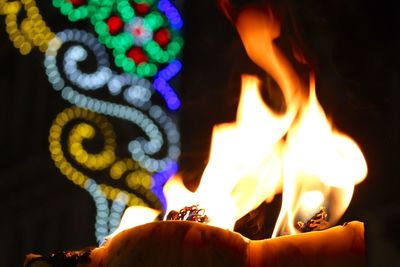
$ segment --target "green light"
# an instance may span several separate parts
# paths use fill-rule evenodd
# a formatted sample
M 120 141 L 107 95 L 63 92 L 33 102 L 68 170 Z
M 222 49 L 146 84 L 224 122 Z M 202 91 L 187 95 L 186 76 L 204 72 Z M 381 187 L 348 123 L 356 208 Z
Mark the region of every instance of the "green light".
M 63 2 L 62 0 L 53 0 L 53 2 L 52 2 L 55 7 L 59 8 Z
M 157 72 L 157 68 L 154 64 L 142 63 L 137 68 L 137 72 L 139 76 L 145 77 L 149 77 L 154 76 Z
M 159 12 L 154 11 L 150 13 L 144 18 L 145 24 L 148 27 L 153 31 L 159 28 L 163 25 L 165 21 Z
M 98 22 L 95 26 L 95 30 L 100 36 L 105 34 L 108 33 L 108 25 L 105 23 L 101 21 L 102 22 Z
M 123 61 L 123 63 L 122 67 L 125 72 L 132 73 L 134 72 L 135 68 L 136 67 L 134 61 L 129 58 L 125 57 Z
M 135 15 L 134 9 L 132 7 L 129 2 L 130 1 L 122 1 L 120 0 L 117 5 L 117 9 L 119 12 L 123 21 L 125 22 L 129 22 Z
M 152 5 L 154 1 L 155 0 L 134 0 L 136 3 L 141 4 L 147 4 Z
M 122 67 L 125 57 L 123 54 L 117 54 L 115 57 L 115 64 L 120 67 Z
M 64 15 L 69 15 L 69 14 L 73 9 L 73 5 L 70 3 L 64 3 L 66 4 L 62 4 L 61 7 L 61 13 Z

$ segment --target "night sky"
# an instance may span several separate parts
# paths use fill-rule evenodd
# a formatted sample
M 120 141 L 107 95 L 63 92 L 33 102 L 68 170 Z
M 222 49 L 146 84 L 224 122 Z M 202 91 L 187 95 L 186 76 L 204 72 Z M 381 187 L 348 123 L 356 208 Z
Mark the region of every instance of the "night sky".
M 351 136 L 360 146 L 367 160 L 369 171 L 367 179 L 356 187 L 353 199 L 341 222 L 356 220 L 364 221 L 366 226 L 368 255 L 371 266 L 396 266 L 400 264 L 400 181 L 398 157 L 400 149 L 400 52 L 400 8 L 390 1 L 352 1 L 338 0 L 322 1 L 310 0 L 302 1 L 286 0 L 273 2 L 284 18 L 282 43 L 290 41 L 300 47 L 315 69 L 317 80 L 317 96 L 327 114 L 337 128 Z M 43 66 L 43 54 L 36 50 L 26 56 L 20 55 L 9 40 L 5 28 L 4 16 L 0 18 L 0 54 L 1 58 L 0 87 L 1 91 L 0 118 L 0 200 L 3 208 L 0 217 L 0 266 L 21 266 L 24 254 L 31 252 L 45 254 L 55 250 L 76 249 L 96 245 L 94 233 L 95 209 L 90 196 L 67 180 L 54 165 L 48 150 L 48 133 L 52 122 L 58 113 L 70 106 L 49 84 Z M 179 112 L 182 141 L 182 155 L 180 161 L 180 170 L 189 189 L 195 189 L 207 161 L 212 128 L 215 124 L 234 121 L 240 90 L 240 74 L 247 73 L 258 75 L 262 80 L 267 76 L 247 56 L 235 29 L 218 8 L 214 0 L 197 1 L 179 1 L 185 22 L 184 31 L 185 45 L 182 57 L 184 69 L 177 83 L 182 101 L 182 107 Z M 280 207 L 280 195 L 271 204 L 260 206 L 257 215 L 252 214 L 245 218 L 246 226 L 241 223 L 237 224 L 237 230 L 252 238 L 264 238 L 270 236 Z M 38 6 L 45 20 L 54 32 L 73 27 L 93 31 L 88 22 L 71 23 L 49 4 L 40 2 Z M 121 123 L 115 122 L 121 145 L 127 144 L 132 129 Z M 266 222 L 259 224 L 260 218 L 264 218 Z

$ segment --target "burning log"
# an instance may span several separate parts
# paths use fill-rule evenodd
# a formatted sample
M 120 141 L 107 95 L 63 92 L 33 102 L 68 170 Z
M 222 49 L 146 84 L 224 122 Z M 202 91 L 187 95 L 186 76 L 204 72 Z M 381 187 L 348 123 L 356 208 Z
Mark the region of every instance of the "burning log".
M 28 254 L 24 267 L 61 267 L 65 266 L 94 267 L 169 266 L 318 266 L 365 266 L 364 229 L 363 223 L 355 221 L 342 226 L 338 226 L 322 231 L 305 233 L 257 241 L 249 240 L 237 233 L 204 224 L 187 221 L 166 221 L 151 223 L 132 228 L 122 232 L 110 240 L 103 246 L 92 250 L 88 257 L 87 251 L 62 253 L 54 254 L 47 258 Z

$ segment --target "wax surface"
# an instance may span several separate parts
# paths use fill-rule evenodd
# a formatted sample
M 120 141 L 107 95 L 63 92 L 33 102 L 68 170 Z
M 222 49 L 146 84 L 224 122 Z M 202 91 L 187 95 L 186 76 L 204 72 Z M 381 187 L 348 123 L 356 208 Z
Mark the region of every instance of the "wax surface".
M 344 226 L 338 226 L 322 231 L 275 238 L 257 241 L 252 241 L 236 233 L 202 224 L 189 222 L 169 221 L 165 222 L 155 222 L 133 228 L 121 233 L 108 242 L 104 247 L 92 251 L 92 262 L 88 266 L 126 267 L 135 265 L 148 266 L 278 266 L 365 266 L 364 225 L 360 222 L 352 222 Z

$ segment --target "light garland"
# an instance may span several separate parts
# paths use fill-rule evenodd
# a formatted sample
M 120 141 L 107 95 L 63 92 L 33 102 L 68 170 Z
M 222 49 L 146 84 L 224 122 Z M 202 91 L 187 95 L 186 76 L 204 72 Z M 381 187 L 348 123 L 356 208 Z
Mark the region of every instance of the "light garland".
M 70 81 L 81 88 L 87 90 L 96 90 L 101 88 L 111 79 L 112 73 L 109 67 L 108 61 L 104 47 L 100 46 L 96 46 L 92 49 L 95 55 L 98 63 L 98 67 L 96 71 L 90 74 L 82 73 L 78 68 L 78 62 L 84 61 L 87 57 L 87 53 L 85 49 L 81 46 L 73 46 L 65 53 L 64 64 L 64 71 Z
M 100 125 L 106 123 L 105 118 L 88 110 L 82 109 L 77 107 L 73 107 L 65 110 L 58 115 L 54 121 L 50 129 L 49 142 L 50 143 L 49 147 L 52 158 L 57 168 L 70 180 L 75 184 L 85 189 L 86 189 L 89 178 L 84 174 L 71 165 L 65 157 L 61 142 L 62 131 L 67 124 L 73 120 L 82 120 L 89 121 L 96 124 L 99 129 L 103 128 L 107 128 Z M 111 201 L 115 200 L 118 194 L 122 192 L 127 196 L 127 205 L 136 205 L 149 206 L 143 200 L 132 193 L 104 184 L 100 184 L 99 186 L 105 197 Z M 102 160 L 98 162 L 94 163 L 94 169 L 101 169 Z
M 181 103 L 176 93 L 172 87 L 167 83 L 181 71 L 182 65 L 179 60 L 174 60 L 167 66 L 158 73 L 154 80 L 153 85 L 156 91 L 157 91 L 162 95 L 165 100 L 167 105 L 170 110 L 176 110 L 180 108 Z
M 88 178 L 84 185 L 84 189 L 89 192 L 93 199 L 95 203 L 96 209 L 96 215 L 95 232 L 96 238 L 99 244 L 100 244 L 104 241 L 106 237 L 110 232 L 108 229 L 109 213 L 110 213 L 108 205 L 108 202 L 101 189 L 93 179 Z
M 114 62 L 117 66 L 121 68 L 127 73 L 133 73 L 141 77 L 154 77 L 158 72 L 160 66 L 173 61 L 181 50 L 183 45 L 183 40 L 180 35 L 179 32 L 183 25 L 181 17 L 178 11 L 170 1 L 159 1 L 157 7 L 153 7 L 154 1 L 131 0 L 105 0 L 101 1 L 95 0 L 88 0 L 87 3 L 80 1 L 76 2 L 69 0 L 53 0 L 53 5 L 60 9 L 61 13 L 67 16 L 72 21 L 89 18 L 96 32 L 99 36 L 99 40 L 109 48 L 113 50 Z
M 85 123 L 81 123 L 73 127 L 70 133 L 68 140 L 68 146 L 70 155 L 79 163 L 85 167 L 91 170 L 102 170 L 110 166 L 115 160 L 115 149 L 116 145 L 115 140 L 115 134 L 110 124 L 105 120 L 101 117 L 95 117 L 96 123 L 100 129 L 105 140 L 105 144 L 101 153 L 95 154 L 88 153 L 83 147 L 82 142 L 86 139 L 92 139 L 95 134 L 95 129 L 89 124 Z
M 54 38 L 55 35 L 47 25 L 40 14 L 35 1 L 33 0 L 21 0 L 9 2 L 4 0 L 0 0 L 0 15 L 6 15 L 5 22 L 8 35 L 13 44 L 20 52 L 23 56 L 29 54 L 33 47 L 39 47 L 40 51 L 45 52 L 47 49 L 47 45 L 50 40 Z M 26 16 L 19 25 L 18 22 L 18 17 L 22 9 L 23 6 Z
M 57 53 L 62 44 L 67 41 L 77 41 L 83 38 L 89 42 L 94 42 L 90 35 L 86 35 L 81 31 L 73 31 L 70 30 L 57 34 L 57 38 L 53 39 L 50 43 L 48 51 L 46 52 L 45 65 L 49 80 L 55 89 L 62 92 L 62 97 L 71 103 L 80 107 L 85 108 L 98 113 L 130 121 L 139 127 L 148 137 L 149 141 L 139 138 L 130 142 L 128 148 L 131 153 L 134 160 L 138 161 L 139 165 L 151 172 L 162 171 L 172 161 L 176 161 L 180 154 L 180 136 L 175 124 L 169 116 L 159 107 L 154 105 L 149 108 L 149 117 L 141 111 L 133 107 L 129 107 L 89 97 L 79 93 L 77 91 L 66 85 L 57 67 Z M 157 159 L 150 157 L 161 149 L 164 143 L 163 135 L 156 124 L 152 121 L 158 122 L 166 136 L 168 148 L 167 155 L 161 159 Z M 127 100 L 135 100 L 135 95 L 130 92 L 139 88 L 129 87 L 124 95 Z M 123 76 L 119 76 L 113 79 L 115 92 L 119 91 L 116 81 Z M 168 78 L 168 73 L 174 73 L 170 70 L 163 72 L 163 77 Z M 146 90 L 142 85 L 143 91 L 146 95 Z M 127 102 L 139 104 L 134 101 Z M 124 83 L 119 83 L 120 88 Z
M 161 187 L 165 182 L 177 169 L 176 161 L 180 153 L 180 136 L 174 121 L 159 107 L 151 103 L 152 94 L 156 91 L 163 97 L 169 110 L 177 110 L 180 106 L 180 101 L 175 91 L 168 83 L 181 69 L 181 63 L 175 58 L 182 49 L 183 41 L 179 33 L 183 24 L 180 14 L 173 4 L 167 0 L 53 0 L 53 5 L 72 21 L 89 19 L 100 39 L 83 31 L 67 30 L 55 35 L 46 24 L 39 12 L 35 0 L 0 0 L 0 15 L 5 15 L 6 30 L 14 46 L 24 55 L 29 54 L 34 47 L 46 53 L 45 63 L 47 76 L 54 89 L 61 92 L 62 97 L 71 103 L 80 106 L 64 110 L 56 118 L 50 130 L 50 151 L 55 164 L 68 179 L 88 191 L 94 200 L 97 211 L 95 229 L 96 238 L 100 242 L 115 229 L 126 206 L 135 205 L 147 206 L 151 202 L 156 208 L 160 204 L 158 197 L 165 204 Z M 129 142 L 128 148 L 133 159 L 117 159 L 115 152 L 115 134 L 111 126 L 104 117 L 90 111 L 130 121 L 138 126 L 145 134 L 147 139 L 140 137 Z M 141 197 L 106 184 L 99 184 L 78 170 L 65 158 L 61 142 L 61 136 L 64 126 L 72 120 L 76 120 L 80 122 L 71 128 L 67 136 L 67 150 L 71 159 L 86 169 L 93 171 L 109 169 L 110 178 L 117 180 L 124 178 L 127 187 L 138 193 Z M 113 97 L 121 94 L 126 102 L 142 110 L 96 99 L 79 93 L 69 86 L 74 86 L 86 91 L 100 90 L 106 86 Z M 98 129 L 104 138 L 104 146 L 101 152 L 94 154 L 87 152 L 83 145 L 84 140 L 93 138 Z M 82 72 L 78 66 L 87 59 L 89 49 L 95 56 L 98 68 L 91 73 Z M 115 65 L 121 68 L 125 73 L 117 74 L 111 70 L 106 49 L 98 40 L 113 51 Z M 65 51 L 62 64 L 57 63 L 58 49 L 66 42 L 78 42 Z M 158 160 L 152 156 L 160 151 L 164 144 L 167 140 L 167 156 Z M 22 10 L 26 15 L 19 24 Z M 110 210 L 107 199 L 113 202 Z M 143 77 L 153 78 L 151 82 Z M 59 65 L 63 70 L 63 76 L 60 72 Z M 153 176 L 148 172 L 156 172 Z
M 119 225 L 121 218 L 126 206 L 126 204 L 128 200 L 127 196 L 123 193 L 119 193 L 114 201 L 113 201 L 109 218 L 109 234 L 113 233 L 117 228 Z

